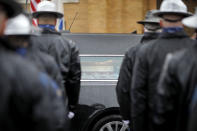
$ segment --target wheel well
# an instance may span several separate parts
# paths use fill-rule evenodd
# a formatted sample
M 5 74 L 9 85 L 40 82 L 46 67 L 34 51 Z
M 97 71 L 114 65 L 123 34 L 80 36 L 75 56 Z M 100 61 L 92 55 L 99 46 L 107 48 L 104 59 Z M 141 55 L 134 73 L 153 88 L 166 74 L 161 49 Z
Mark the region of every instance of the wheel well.
M 120 114 L 120 112 L 119 107 L 109 107 L 111 108 L 107 108 L 100 110 L 98 110 L 92 114 L 88 120 L 88 121 L 82 129 L 82 131 L 91 131 L 91 130 L 96 122 L 101 119 L 107 116 L 116 114 Z

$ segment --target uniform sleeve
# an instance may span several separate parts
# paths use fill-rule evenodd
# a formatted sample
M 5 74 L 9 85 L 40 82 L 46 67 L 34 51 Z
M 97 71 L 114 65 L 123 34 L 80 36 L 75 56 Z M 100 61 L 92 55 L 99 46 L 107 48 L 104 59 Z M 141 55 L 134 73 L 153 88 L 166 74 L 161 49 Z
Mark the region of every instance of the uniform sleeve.
M 132 69 L 133 66 L 132 61 L 130 58 L 129 60 L 128 51 L 125 55 L 125 56 L 122 63 L 119 75 L 118 82 L 116 88 L 117 99 L 120 106 L 120 113 L 123 118 L 123 120 L 131 120 L 130 117 L 130 106 L 129 106 L 131 102 L 130 99 L 130 87 L 131 83 Z
M 70 110 L 75 107 L 78 103 L 79 97 L 80 87 L 81 73 L 81 69 L 79 53 L 79 49 L 78 49 L 73 41 L 69 40 L 70 47 L 71 51 L 71 56 L 69 57 L 71 57 L 70 61 L 69 66 L 68 78 L 65 84 L 66 90 L 68 94 L 68 101 Z
M 136 60 L 134 65 L 132 81 L 131 88 L 131 92 L 130 90 L 131 95 L 131 99 L 132 103 L 131 108 L 131 112 L 133 127 L 134 130 L 138 131 L 142 131 L 147 127 L 144 127 L 146 120 L 145 119 L 147 114 L 146 110 L 147 106 L 146 100 L 147 102 L 147 88 L 146 90 L 148 83 L 147 84 L 148 74 L 148 66 L 146 56 L 146 52 L 142 49 L 140 49 L 137 54 L 136 56 Z
M 156 91 L 157 92 L 155 102 L 156 102 L 155 107 L 155 116 L 153 117 L 156 131 L 157 130 L 163 131 L 170 130 L 176 130 L 172 128 L 175 127 L 176 123 L 175 122 L 177 117 L 176 115 L 178 110 L 176 108 L 179 106 L 177 105 L 179 100 L 178 99 L 179 89 L 177 88 L 181 88 L 179 85 L 179 83 L 175 74 L 176 68 L 174 61 L 172 58 L 172 55 L 168 55 L 165 62 L 163 69 Z

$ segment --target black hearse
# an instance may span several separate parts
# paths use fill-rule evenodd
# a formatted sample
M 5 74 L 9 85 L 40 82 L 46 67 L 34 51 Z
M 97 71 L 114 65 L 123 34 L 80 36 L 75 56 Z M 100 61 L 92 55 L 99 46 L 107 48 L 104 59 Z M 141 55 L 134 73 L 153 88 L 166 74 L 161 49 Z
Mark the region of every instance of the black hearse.
M 81 87 L 79 105 L 72 123 L 75 130 L 82 131 L 128 131 L 128 127 L 122 123 L 121 118 L 119 111 L 119 106 L 117 102 L 115 89 L 117 82 L 119 71 L 125 51 L 135 44 L 139 42 L 142 36 L 134 34 L 81 34 L 63 33 L 66 37 L 75 41 L 80 50 L 81 65 L 82 71 Z M 76 125 L 73 123 L 77 123 Z

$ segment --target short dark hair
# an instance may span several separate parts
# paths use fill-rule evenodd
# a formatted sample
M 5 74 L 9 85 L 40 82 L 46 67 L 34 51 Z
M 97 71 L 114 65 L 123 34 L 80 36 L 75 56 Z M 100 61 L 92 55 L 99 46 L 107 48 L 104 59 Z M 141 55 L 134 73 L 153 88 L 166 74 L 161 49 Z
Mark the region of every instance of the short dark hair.
M 39 17 L 52 17 L 56 18 L 58 17 L 54 14 L 50 13 L 42 13 L 37 16 Z

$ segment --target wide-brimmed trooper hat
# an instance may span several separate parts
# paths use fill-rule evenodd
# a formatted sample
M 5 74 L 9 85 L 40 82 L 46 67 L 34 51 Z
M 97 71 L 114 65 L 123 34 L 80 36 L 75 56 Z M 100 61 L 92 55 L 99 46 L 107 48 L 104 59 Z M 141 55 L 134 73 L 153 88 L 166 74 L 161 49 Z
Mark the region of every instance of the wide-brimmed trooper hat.
M 144 24 L 142 25 L 147 24 L 159 24 L 160 20 L 160 18 L 153 15 L 153 13 L 157 12 L 157 10 L 151 10 L 147 12 L 144 20 L 136 22 L 139 24 Z
M 188 27 L 197 29 L 197 7 L 196 7 L 194 16 L 191 16 L 184 19 L 182 21 L 183 24 Z
M 171 14 L 178 15 L 182 16 L 187 17 L 192 15 L 192 13 L 188 12 L 187 7 L 182 0 L 163 0 L 163 1 L 160 7 L 160 10 L 154 13 L 155 16 L 161 17 L 166 14 Z
M 37 11 L 32 14 L 34 18 L 38 18 L 40 16 L 38 15 L 45 14 L 52 14 L 56 16 L 58 18 L 62 18 L 63 16 L 63 14 L 57 11 L 57 7 L 56 6 L 53 2 L 47 1 L 44 1 L 40 2 L 37 6 Z
M 22 8 L 19 3 L 18 3 L 14 0 L 0 0 L 0 4 L 4 9 L 7 13 L 8 18 L 13 17 L 17 15 L 22 12 Z
M 24 35 L 22 36 L 31 35 L 32 31 L 32 26 L 30 21 L 27 16 L 23 15 L 25 14 L 21 14 L 17 16 L 8 20 L 7 25 L 5 30 L 4 35 L 8 36 L 12 35 L 19 36 Z

